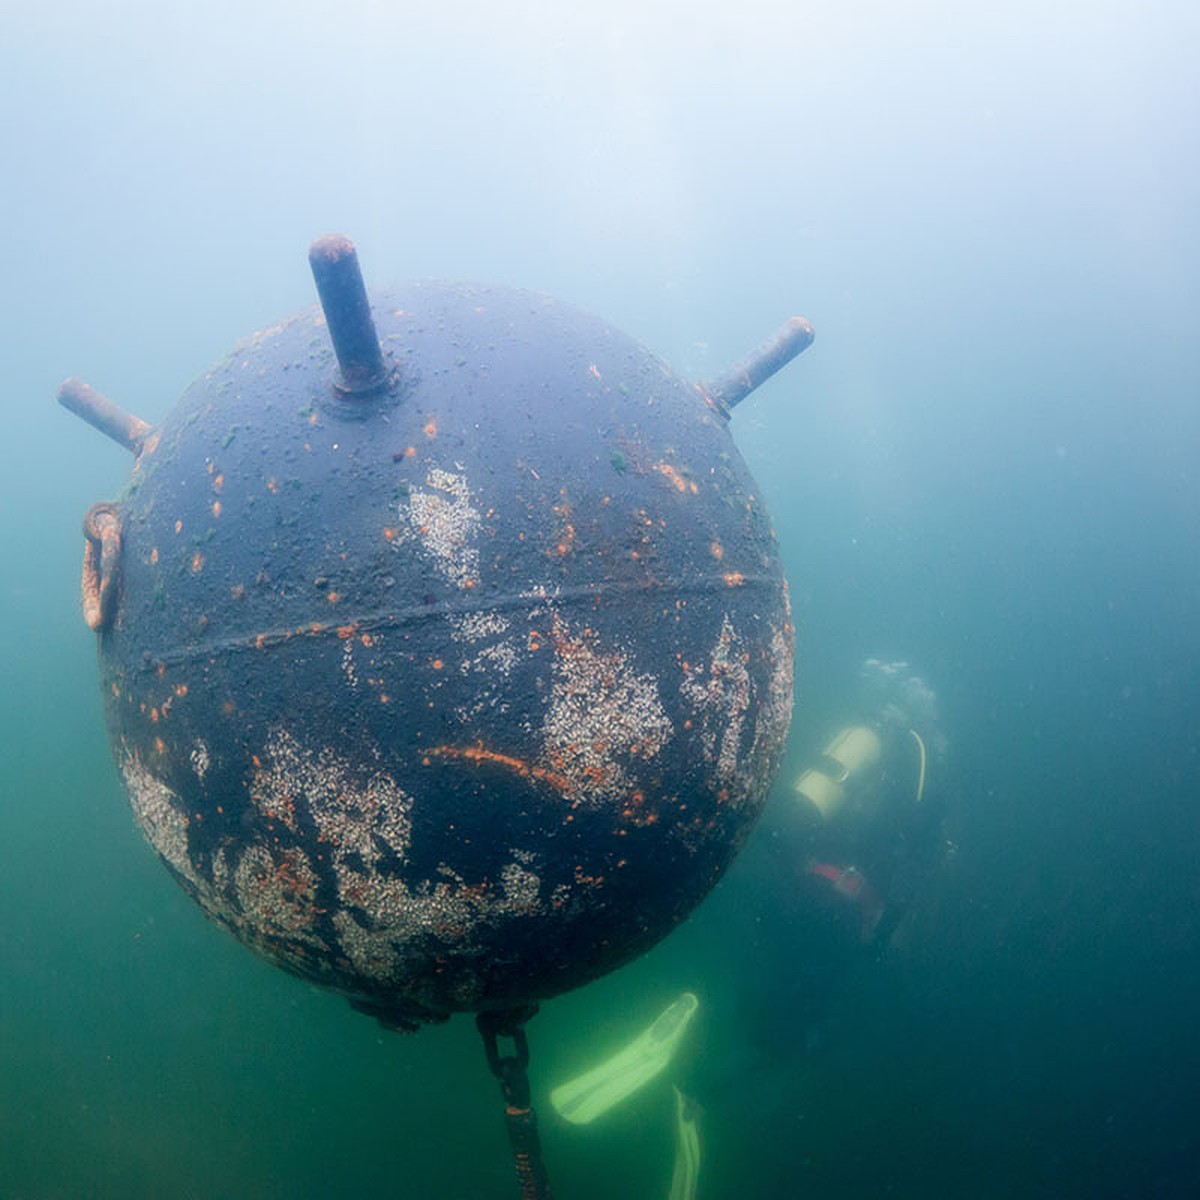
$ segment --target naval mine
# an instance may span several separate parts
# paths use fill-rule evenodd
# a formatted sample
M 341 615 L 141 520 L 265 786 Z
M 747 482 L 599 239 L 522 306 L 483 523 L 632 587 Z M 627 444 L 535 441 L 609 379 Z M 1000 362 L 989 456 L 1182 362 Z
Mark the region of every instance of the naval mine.
M 83 612 L 96 634 L 103 701 L 112 750 L 134 814 L 156 854 L 207 914 L 262 956 L 402 1029 L 458 1011 L 515 1013 L 619 966 L 663 938 L 712 888 L 753 826 L 778 764 L 792 706 L 793 634 L 777 543 L 757 488 L 729 435 L 731 407 L 811 341 L 811 327 L 797 318 L 723 377 L 701 386 L 680 380 L 660 359 L 603 321 L 542 295 L 501 287 L 430 283 L 366 292 L 352 243 L 330 235 L 310 249 L 320 304 L 250 337 L 192 385 L 159 425 L 146 424 L 76 379 L 63 384 L 59 400 L 133 452 L 133 470 L 114 502 L 95 505 L 84 521 Z

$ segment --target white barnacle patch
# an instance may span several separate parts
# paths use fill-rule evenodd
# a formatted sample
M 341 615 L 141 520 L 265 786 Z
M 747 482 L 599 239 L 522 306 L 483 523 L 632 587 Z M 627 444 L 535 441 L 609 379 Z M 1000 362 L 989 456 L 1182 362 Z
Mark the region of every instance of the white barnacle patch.
M 501 910 L 513 914 L 529 914 L 537 911 L 539 902 L 540 882 L 538 875 L 513 861 L 505 865 L 501 870 L 502 894 Z
M 720 633 L 706 663 L 690 666 L 681 685 L 681 693 L 699 714 L 701 745 L 707 762 L 715 764 L 717 779 L 724 788 L 731 789 L 737 781 L 739 765 L 739 751 L 746 715 L 751 699 L 751 686 L 747 654 L 726 613 Z
M 474 587 L 478 581 L 480 558 L 476 542 L 481 523 L 480 513 L 472 503 L 469 486 L 464 475 L 433 466 L 426 477 L 426 489 L 413 488 L 400 507 L 401 521 L 407 521 L 409 533 L 416 536 L 427 553 L 432 557 L 435 567 L 445 580 L 462 589 Z
M 508 636 L 511 622 L 501 612 L 484 610 L 449 616 L 452 640 L 464 647 L 464 655 L 458 667 L 460 675 L 480 675 L 485 677 L 484 683 L 476 689 L 471 705 L 460 706 L 456 712 L 460 720 L 466 722 L 477 718 L 479 714 L 493 706 L 497 699 L 494 689 L 487 685 L 486 677 L 495 676 L 502 679 L 508 676 L 520 659 L 520 652 L 515 638 Z
M 507 676 L 520 659 L 520 652 L 514 641 L 508 640 L 490 646 L 480 648 L 473 659 L 468 659 L 464 664 L 464 671 L 494 671 L 503 676 Z
M 211 865 L 213 889 L 218 892 L 223 892 L 228 886 L 230 882 L 230 871 L 226 847 L 219 847 L 213 855 Z
M 536 915 L 542 911 L 539 876 L 516 859 L 520 852 L 514 851 L 514 859 L 502 868 L 499 888 L 485 882 L 471 885 L 444 863 L 440 869 L 441 880 L 411 888 L 404 880 L 369 870 L 363 871 L 335 857 L 340 896 L 345 906 L 334 912 L 333 921 L 343 952 L 358 972 L 380 984 L 415 988 L 442 954 L 455 954 L 462 963 L 477 953 L 475 936 L 480 926 L 502 917 Z M 460 982 L 454 999 L 466 1006 L 479 999 L 468 982 Z
M 790 725 L 793 706 L 794 644 L 790 624 L 786 622 L 773 629 L 769 646 L 770 672 L 766 698 L 760 712 L 756 729 L 756 741 L 761 740 L 781 746 Z
M 243 915 L 256 935 L 286 940 L 318 943 L 309 932 L 315 921 L 317 878 L 306 855 L 296 847 L 275 851 L 262 844 L 250 846 L 241 856 L 234 873 L 234 887 Z
M 373 867 L 386 849 L 402 860 L 407 852 L 411 822 L 411 798 L 388 776 L 379 772 L 364 782 L 352 771 L 349 762 L 328 748 L 315 752 L 303 746 L 284 728 L 273 730 L 250 783 L 250 797 L 261 813 L 295 828 L 297 804 L 308 808 L 321 839 L 331 844 L 334 861 L 352 854 Z
M 510 629 L 510 622 L 501 612 L 485 610 L 451 616 L 451 636 L 454 641 L 463 645 L 473 652 L 464 657 L 459 670 L 464 674 L 495 671 L 506 676 L 519 659 L 519 651 L 515 640 L 506 636 Z
M 452 636 L 455 641 L 472 645 L 484 640 L 502 637 L 510 628 L 510 621 L 499 611 L 483 611 L 461 614 L 455 620 Z
M 194 743 L 190 755 L 190 761 L 198 779 L 203 782 L 210 765 L 210 753 L 205 743 L 198 738 Z
M 195 866 L 188 851 L 187 833 L 189 821 L 180 798 L 157 778 L 133 755 L 121 767 L 133 811 L 153 849 L 186 881 L 204 911 L 271 960 L 303 969 L 305 946 L 324 952 L 326 944 L 313 928 L 317 918 L 316 891 L 317 877 L 306 854 L 298 848 L 273 849 L 261 843 L 252 844 L 238 855 L 237 846 L 219 846 L 212 854 L 208 876 Z
M 331 918 L 341 951 L 357 972 L 378 984 L 411 988 L 429 969 L 433 946 L 470 957 L 478 924 L 507 915 L 531 915 L 539 911 L 540 880 L 532 869 L 533 855 L 514 850 L 497 883 L 468 883 L 447 865 L 436 880 L 415 883 L 402 876 L 411 836 L 412 798 L 390 777 L 380 771 L 364 781 L 352 771 L 348 762 L 329 748 L 311 751 L 281 727 L 272 732 L 250 791 L 260 811 L 275 814 L 308 810 L 336 881 L 338 901 Z M 291 902 L 313 887 L 300 864 L 269 862 L 260 856 L 239 862 L 238 872 L 255 885 L 256 908 L 241 902 L 249 917 L 266 932 L 302 940 L 303 928 L 292 928 Z
M 342 643 L 342 661 L 341 666 L 348 685 L 353 689 L 357 689 L 359 683 L 354 658 L 354 644 L 353 639 L 347 638 Z
M 187 833 L 189 820 L 180 797 L 158 779 L 133 755 L 122 764 L 122 773 L 133 811 L 151 846 L 191 886 L 199 903 L 210 916 L 242 933 L 248 925 L 241 912 L 247 907 L 246 898 L 235 887 L 236 903 L 232 905 L 226 897 L 226 886 L 241 875 L 240 868 L 231 872 L 224 848 L 216 852 L 212 860 L 212 878 L 208 878 L 197 869 L 188 851 Z
M 188 819 L 181 800 L 167 785 L 155 777 L 135 755 L 129 755 L 120 766 L 125 786 L 135 818 L 152 848 L 182 876 L 194 881 L 196 873 L 189 856 L 187 838 Z
M 654 675 L 636 672 L 621 648 L 599 650 L 596 636 L 589 628 L 575 634 L 557 612 L 553 617 L 552 634 L 555 653 L 551 693 L 542 729 L 544 767 L 565 782 L 568 796 L 587 802 L 599 802 L 619 795 L 629 786 L 628 760 L 635 757 L 649 759 L 657 755 L 674 731 L 660 700 L 658 681 Z
M 766 693 L 759 706 L 755 722 L 754 737 L 749 768 L 754 777 L 753 786 L 765 791 L 770 785 L 790 725 L 793 705 L 794 642 L 789 615 L 785 607 L 785 620 L 773 628 L 766 652 L 769 672 Z

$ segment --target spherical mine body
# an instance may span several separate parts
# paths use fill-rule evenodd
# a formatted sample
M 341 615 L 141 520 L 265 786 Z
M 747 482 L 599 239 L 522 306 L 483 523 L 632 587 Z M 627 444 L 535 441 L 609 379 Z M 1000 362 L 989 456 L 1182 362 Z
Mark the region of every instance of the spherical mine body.
M 207 913 L 267 958 L 398 1022 L 523 1003 L 572 988 L 637 955 L 670 930 L 711 888 L 752 826 L 776 767 L 792 704 L 792 637 L 786 591 L 769 521 L 719 411 L 640 346 L 600 321 L 527 292 L 430 284 L 370 297 L 391 384 L 364 399 L 338 394 L 332 350 L 319 309 L 255 335 L 195 384 L 145 443 L 118 506 L 122 537 L 116 618 L 99 635 L 102 687 L 114 750 L 135 814 L 155 850 Z

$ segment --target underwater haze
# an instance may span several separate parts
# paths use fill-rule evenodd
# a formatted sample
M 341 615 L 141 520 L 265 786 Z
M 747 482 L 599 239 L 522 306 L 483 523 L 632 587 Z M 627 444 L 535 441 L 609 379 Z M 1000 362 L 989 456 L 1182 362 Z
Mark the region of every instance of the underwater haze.
M 555 295 L 625 329 L 689 379 L 715 378 L 794 313 L 813 322 L 814 346 L 737 408 L 730 425 L 777 529 L 797 624 L 797 706 L 773 805 L 850 709 L 859 665 L 868 655 L 908 659 L 936 689 L 947 736 L 948 855 L 895 944 L 855 966 L 826 1013 L 765 1070 L 721 1069 L 722 1087 L 701 1100 L 699 1198 L 1200 1196 L 1200 301 L 1200 8 L 1186 0 L 1035 0 L 569 4 L 460 2 L 8 3 L 0 28 L 0 213 L 9 232 L 0 305 L 6 383 L 0 595 L 0 1200 L 517 1196 L 499 1094 L 468 1016 L 411 1036 L 389 1033 L 342 1001 L 262 962 L 201 915 L 137 832 L 111 760 L 79 589 L 82 515 L 125 483 L 131 456 L 54 403 L 60 380 L 76 374 L 152 424 L 239 339 L 313 303 L 308 243 L 335 229 L 354 238 L 369 285 L 434 277 L 511 284 Z M 548 1089 L 634 1035 L 685 987 L 702 1005 L 690 1055 L 736 1066 L 748 1034 L 727 1001 L 733 978 L 751 975 L 784 1006 L 805 947 L 762 936 L 761 831 L 694 916 L 640 961 L 544 1005 L 528 1028 L 545 1160 L 557 1200 L 667 1200 L 674 1156 L 669 1072 L 590 1127 L 558 1119 Z

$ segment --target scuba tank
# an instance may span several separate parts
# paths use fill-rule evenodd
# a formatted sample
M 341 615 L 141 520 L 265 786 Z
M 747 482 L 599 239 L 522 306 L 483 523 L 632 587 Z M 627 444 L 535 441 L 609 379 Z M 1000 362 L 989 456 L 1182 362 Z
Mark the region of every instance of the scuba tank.
M 826 822 L 832 820 L 844 805 L 848 794 L 861 791 L 873 785 L 880 775 L 883 749 L 881 738 L 872 728 L 864 725 L 849 726 L 839 732 L 824 750 L 816 765 L 805 770 L 797 779 L 794 788 L 796 794 L 809 802 Z

